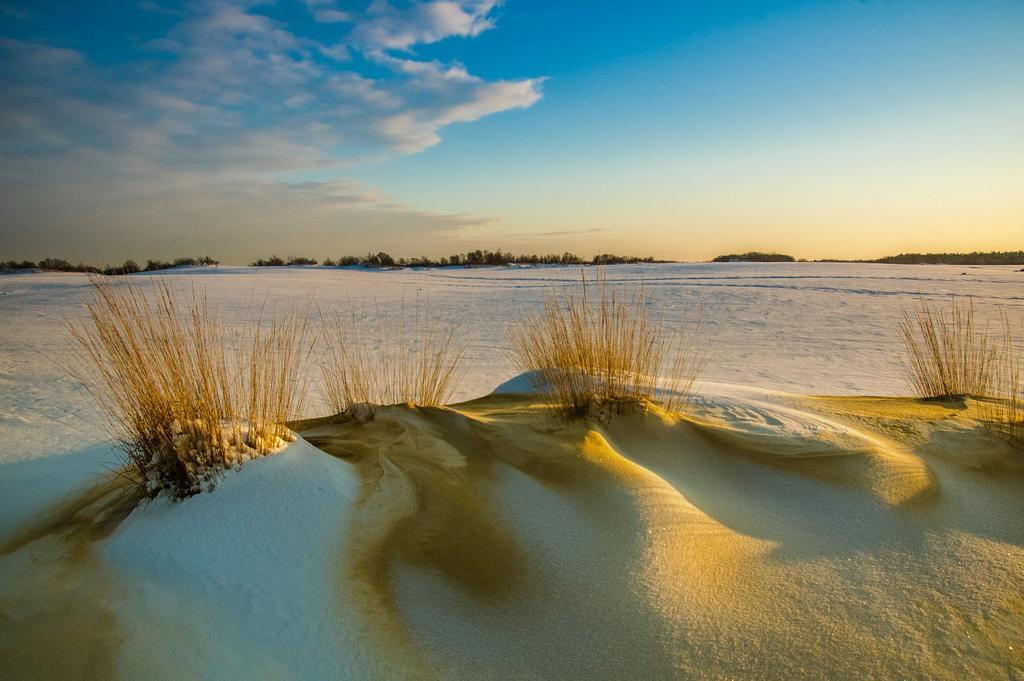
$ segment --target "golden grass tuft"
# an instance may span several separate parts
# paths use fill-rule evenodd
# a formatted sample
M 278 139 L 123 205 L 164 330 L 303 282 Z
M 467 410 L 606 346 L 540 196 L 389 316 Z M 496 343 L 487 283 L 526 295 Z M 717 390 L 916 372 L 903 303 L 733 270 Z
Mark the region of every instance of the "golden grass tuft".
M 923 398 L 942 398 L 990 395 L 994 385 L 997 347 L 987 328 L 980 328 L 975 316 L 972 301 L 952 298 L 947 308 L 937 308 L 923 300 L 913 310 L 903 309 L 898 330 L 904 346 L 902 360 L 907 380 L 916 395 Z
M 293 433 L 283 424 L 296 418 L 304 411 L 310 382 L 308 365 L 315 347 L 307 307 L 303 306 L 270 316 L 270 320 L 264 323 L 262 314 L 242 335 L 236 360 L 237 401 L 241 408 L 241 414 L 247 426 L 247 438 L 261 455 L 276 447 L 281 439 L 294 439 Z
M 258 322 L 245 333 L 233 351 L 229 349 L 225 327 L 210 314 L 206 296 L 194 290 L 182 301 L 164 280 L 156 280 L 148 292 L 128 282 L 110 284 L 94 276 L 92 301 L 86 303 L 86 320 L 65 322 L 74 344 L 67 369 L 93 396 L 114 438 L 126 456 L 127 475 L 151 497 L 164 490 L 179 498 L 201 491 L 221 470 L 252 456 L 265 455 L 293 436 L 282 424 L 298 414 L 305 391 L 301 366 L 308 354 L 308 323 L 304 315 L 290 314 L 263 327 Z
M 460 377 L 465 348 L 455 340 L 456 326 L 445 328 L 431 319 L 428 305 L 417 302 L 409 311 L 403 301 L 396 319 L 378 307 L 375 314 L 376 322 L 370 322 L 364 314 L 352 307 L 346 313 L 323 319 L 324 332 L 322 361 L 323 395 L 331 410 L 361 419 L 371 418 L 375 406 L 410 403 L 420 406 L 442 406 L 450 400 Z
M 1014 443 L 1021 444 L 1024 440 L 1024 315 L 1017 315 L 1016 320 L 1004 309 L 1001 314 L 1002 335 L 996 366 L 996 388 L 989 420 L 997 432 L 1006 436 Z
M 646 293 L 642 284 L 620 287 L 609 285 L 602 270 L 593 281 L 588 281 L 584 272 L 579 284 L 548 292 L 541 310 L 529 310 L 520 324 L 509 329 L 513 360 L 521 371 L 532 372 L 544 393 L 559 412 L 570 417 L 592 415 L 596 411 L 659 400 L 666 410 L 675 411 L 682 407 L 704 363 L 704 353 L 700 343 L 700 313 L 682 329 L 666 330 L 661 320 L 649 316 Z

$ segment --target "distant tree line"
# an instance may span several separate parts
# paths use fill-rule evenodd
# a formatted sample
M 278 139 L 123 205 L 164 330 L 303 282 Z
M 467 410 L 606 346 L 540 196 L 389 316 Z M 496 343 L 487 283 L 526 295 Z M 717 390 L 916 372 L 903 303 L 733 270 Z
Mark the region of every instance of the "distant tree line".
M 21 261 L 0 261 L 0 270 L 16 270 L 37 269 L 46 271 L 90 273 L 109 275 L 117 275 L 156 271 L 188 266 L 205 266 L 216 265 L 220 263 L 207 255 L 199 258 L 188 257 L 178 258 L 172 261 L 152 260 L 147 260 L 145 266 L 140 266 L 135 260 L 126 260 L 123 264 L 116 266 L 107 265 L 101 268 L 96 266 L 83 264 L 73 264 L 66 260 L 58 258 L 47 258 L 37 262 L 25 260 Z
M 265 259 L 259 259 L 249 264 L 252 266 L 273 266 L 271 267 L 286 266 L 317 265 L 317 260 L 310 258 L 290 256 L 286 259 L 273 255 Z
M 465 266 L 470 267 L 517 265 L 573 265 L 592 264 L 596 265 L 663 262 L 650 257 L 623 256 L 610 254 L 599 254 L 588 261 L 570 252 L 543 255 L 531 254 L 516 254 L 499 250 L 477 250 L 435 259 L 426 257 L 396 258 L 385 252 L 369 253 L 364 256 L 343 256 L 337 259 L 325 258 L 321 265 L 328 267 L 358 266 L 372 268 L 408 267 L 412 268 Z M 314 258 L 290 256 L 285 259 L 275 255 L 252 262 L 251 266 L 286 266 L 317 265 L 318 261 Z
M 321 265 L 328 267 L 360 266 L 370 268 L 411 267 L 411 268 L 464 266 L 473 267 L 513 265 L 578 265 L 587 264 L 600 265 L 666 262 L 649 256 L 645 257 L 599 254 L 588 261 L 570 252 L 559 254 L 515 254 L 498 249 L 494 251 L 486 250 L 477 250 L 435 259 L 426 257 L 396 258 L 385 252 L 369 253 L 364 256 L 343 256 L 337 259 L 325 258 Z M 120 265 L 99 267 L 82 263 L 74 264 L 61 258 L 48 258 L 38 261 L 0 261 L 0 271 L 37 269 L 47 271 L 89 273 L 109 275 L 118 275 L 165 270 L 178 267 L 219 265 L 219 261 L 208 256 L 178 258 L 171 261 L 147 260 L 144 266 L 133 260 L 127 260 Z M 319 264 L 316 258 L 293 256 L 283 258 L 273 255 L 251 262 L 252 266 L 284 267 L 289 266 L 315 266 Z
M 631 264 L 646 263 L 662 263 L 671 261 L 657 260 L 651 256 L 644 257 L 626 256 L 622 256 L 611 254 L 601 254 L 593 257 L 591 261 L 591 265 Z
M 796 258 L 785 254 L 752 251 L 747 253 L 737 254 L 721 255 L 714 258 L 711 262 L 794 262 Z
M 477 250 L 435 259 L 426 257 L 396 258 L 385 252 L 369 253 L 364 256 L 343 256 L 337 259 L 325 258 L 321 265 L 329 267 L 360 266 L 370 268 L 408 267 L 413 268 L 462 266 L 473 267 L 513 265 L 603 265 L 672 262 L 648 257 L 625 256 L 612 254 L 599 254 L 588 260 L 569 252 L 558 254 L 515 254 L 499 250 Z M 109 275 L 118 275 L 165 270 L 179 267 L 219 265 L 219 261 L 208 256 L 177 258 L 171 261 L 147 260 L 144 266 L 131 259 L 119 265 L 99 267 L 80 263 L 74 264 L 61 258 L 47 258 L 39 261 L 15 260 L 0 261 L 0 271 L 36 269 L 47 271 L 93 273 Z M 906 264 L 995 265 L 1024 265 L 1024 250 L 1000 252 L 940 253 L 907 253 L 870 260 L 821 259 L 814 262 L 830 262 Z M 752 251 L 746 253 L 722 255 L 715 258 L 711 262 L 795 262 L 793 256 L 776 253 Z M 319 262 L 315 258 L 292 256 L 285 258 L 272 256 L 252 262 L 251 266 L 316 266 Z
M 877 259 L 871 262 L 899 264 L 939 264 L 962 265 L 1024 265 L 1024 251 L 990 252 L 976 252 L 966 253 L 906 253 Z
M 906 253 L 874 259 L 859 259 L 855 260 L 839 259 L 820 259 L 813 262 L 826 263 L 870 263 L 893 264 L 939 264 L 962 265 L 1024 265 L 1024 251 L 990 252 L 975 252 L 966 253 Z M 723 255 L 714 258 L 711 262 L 795 262 L 794 257 L 783 254 L 752 251 L 747 253 Z

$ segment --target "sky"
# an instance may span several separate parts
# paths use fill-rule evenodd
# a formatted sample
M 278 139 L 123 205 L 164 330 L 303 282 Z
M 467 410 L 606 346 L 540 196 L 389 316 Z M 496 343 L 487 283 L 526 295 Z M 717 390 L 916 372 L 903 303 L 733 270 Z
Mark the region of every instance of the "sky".
M 1024 1 L 671 2 L 579 0 L 367 0 L 15 1 L 0 0 L 0 259 L 59 257 L 99 264 L 205 254 L 235 265 L 269 254 L 329 257 L 383 250 L 398 256 L 437 256 L 477 248 L 532 252 L 623 253 L 689 261 L 745 250 L 773 250 L 807 258 L 868 258 L 909 251 L 1014 250 L 1024 248 Z

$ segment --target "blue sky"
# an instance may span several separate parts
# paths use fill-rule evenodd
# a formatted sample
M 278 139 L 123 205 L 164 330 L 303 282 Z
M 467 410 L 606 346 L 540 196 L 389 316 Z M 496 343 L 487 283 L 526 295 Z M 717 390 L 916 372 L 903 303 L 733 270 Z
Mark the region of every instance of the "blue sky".
M 382 248 L 400 255 L 438 255 L 476 246 L 535 251 L 622 252 L 698 260 L 736 249 L 771 248 L 806 257 L 863 257 L 899 251 L 1021 248 L 1024 228 L 1024 2 L 539 2 L 535 1 L 359 2 L 324 0 L 267 3 L 202 0 L 177 5 L 151 2 L 34 2 L 0 2 L 0 221 L 0 257 L 70 256 L 97 261 L 207 253 L 235 263 L 273 252 L 324 257 Z

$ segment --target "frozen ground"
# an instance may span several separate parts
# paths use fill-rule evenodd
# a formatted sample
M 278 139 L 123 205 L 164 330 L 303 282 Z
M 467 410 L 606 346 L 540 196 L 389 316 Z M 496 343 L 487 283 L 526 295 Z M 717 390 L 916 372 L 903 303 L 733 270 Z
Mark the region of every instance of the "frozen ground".
M 651 302 L 670 324 L 703 303 L 709 358 L 704 380 L 812 394 L 858 394 L 899 395 L 906 392 L 897 363 L 896 318 L 901 307 L 912 305 L 918 297 L 943 298 L 951 294 L 972 296 L 981 316 L 992 317 L 1000 305 L 1024 308 L 1024 275 L 1009 267 L 972 267 L 794 263 L 790 264 L 678 264 L 608 267 L 609 281 L 644 280 Z M 578 268 L 521 268 L 372 271 L 343 269 L 218 267 L 172 271 L 159 274 L 179 286 L 205 288 L 211 304 L 230 323 L 246 322 L 265 302 L 268 308 L 312 301 L 326 313 L 352 302 L 373 314 L 373 304 L 392 311 L 403 301 L 427 298 L 434 318 L 456 322 L 468 346 L 466 374 L 455 399 L 459 400 L 484 395 L 516 372 L 506 354 L 506 330 L 522 308 L 539 303 L 547 286 L 578 280 Z M 0 461 L 36 458 L 90 447 L 105 437 L 84 393 L 64 376 L 58 365 L 67 343 L 61 319 L 82 314 L 81 301 L 88 292 L 86 277 L 78 274 L 32 273 L 0 275 Z M 319 412 L 319 399 L 312 399 L 309 411 Z

